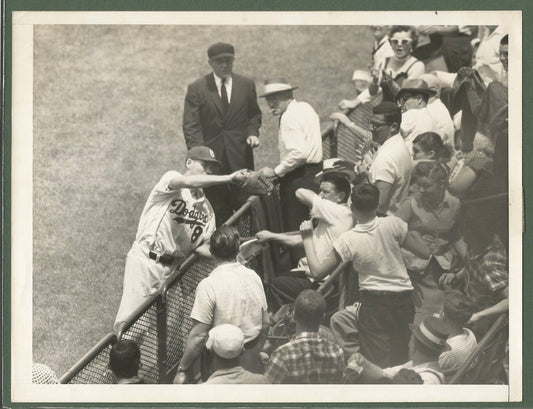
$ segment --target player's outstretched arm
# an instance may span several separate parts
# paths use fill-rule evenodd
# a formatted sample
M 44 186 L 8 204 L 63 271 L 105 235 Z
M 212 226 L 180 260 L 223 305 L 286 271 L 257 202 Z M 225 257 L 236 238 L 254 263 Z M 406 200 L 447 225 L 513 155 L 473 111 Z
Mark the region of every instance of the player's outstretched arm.
M 242 175 L 242 171 L 237 171 L 229 175 L 177 175 L 170 180 L 168 185 L 170 189 L 175 190 L 182 188 L 202 188 L 220 184 L 231 183 L 237 181 Z

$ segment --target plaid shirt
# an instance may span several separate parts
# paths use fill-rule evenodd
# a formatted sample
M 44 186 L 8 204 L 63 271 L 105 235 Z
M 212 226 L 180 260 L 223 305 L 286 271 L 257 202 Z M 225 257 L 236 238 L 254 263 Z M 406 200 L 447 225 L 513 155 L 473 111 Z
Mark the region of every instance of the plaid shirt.
M 507 256 L 505 247 L 499 237 L 495 235 L 493 240 L 483 253 L 474 256 L 469 250 L 467 253 L 465 269 L 465 278 L 464 289 L 465 293 L 476 301 L 478 308 L 485 309 L 495 304 L 503 299 L 501 291 L 508 286 L 508 280 L 509 276 L 508 271 Z
M 271 357 L 265 374 L 272 384 L 277 384 L 281 383 L 288 384 L 322 384 L 341 383 L 344 367 L 345 368 L 343 350 L 338 345 L 324 338 L 316 332 L 302 332 L 296 336 L 289 342 L 283 345 L 274 351 Z

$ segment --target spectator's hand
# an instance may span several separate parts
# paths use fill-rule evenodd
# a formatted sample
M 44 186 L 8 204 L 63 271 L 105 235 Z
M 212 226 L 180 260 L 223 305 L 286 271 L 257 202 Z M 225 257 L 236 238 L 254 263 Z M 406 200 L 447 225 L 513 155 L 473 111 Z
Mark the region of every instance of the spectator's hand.
M 312 236 L 313 228 L 313 224 L 311 220 L 306 220 L 302 222 L 300 226 L 300 232 L 302 237 L 304 238 Z
M 269 178 L 276 178 L 277 176 L 272 168 L 268 167 L 265 167 L 260 170 L 260 172 L 265 176 Z
M 344 114 L 339 112 L 334 112 L 336 113 L 331 114 L 329 118 L 332 122 L 333 121 L 337 120 L 342 123 L 346 126 L 350 126 L 351 122 L 348 117 Z
M 381 83 L 385 85 L 390 85 L 393 81 L 393 80 L 392 76 L 388 74 L 385 70 L 382 70 L 382 74 Z
M 253 149 L 259 146 L 260 144 L 259 138 L 257 136 L 251 135 L 247 137 L 246 141 L 249 146 Z
M 260 361 L 265 367 L 268 366 L 270 357 L 268 353 L 264 351 L 261 351 L 259 354 L 259 359 Z
M 264 230 L 257 232 L 255 236 L 259 243 L 263 243 L 268 241 L 268 240 L 272 239 L 273 235 L 272 232 L 271 232 L 267 230 Z
M 450 287 L 456 280 L 456 275 L 452 273 L 445 273 L 443 274 L 442 274 L 439 280 L 439 286 L 442 288 Z
M 173 384 L 184 384 L 188 383 L 188 378 L 186 373 L 181 371 L 178 371 L 174 379 Z
M 357 105 L 357 99 L 351 100 L 343 99 L 338 105 L 340 109 L 352 109 L 356 107 Z
M 478 314 L 480 313 L 475 313 L 471 316 L 470 320 L 466 323 L 472 325 L 477 323 L 482 317 Z

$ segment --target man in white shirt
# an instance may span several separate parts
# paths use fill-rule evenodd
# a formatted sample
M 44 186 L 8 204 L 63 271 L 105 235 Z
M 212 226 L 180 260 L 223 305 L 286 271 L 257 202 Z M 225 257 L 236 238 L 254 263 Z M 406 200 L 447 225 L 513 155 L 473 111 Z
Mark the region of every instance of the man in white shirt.
M 379 205 L 376 212 L 381 215 L 394 214 L 401 202 L 407 197 L 409 184 L 411 179 L 412 164 L 410 151 L 399 132 L 401 124 L 403 120 L 400 109 L 394 102 L 384 102 L 374 108 L 370 123 L 370 129 L 374 141 L 380 146 L 377 151 L 369 171 L 369 179 L 371 183 L 375 184 L 379 191 Z
M 507 34 L 507 29 L 503 26 L 488 25 L 480 28 L 478 35 L 481 39 L 476 54 L 476 62 L 473 68 L 475 68 L 481 75 L 486 85 L 487 85 L 494 80 L 500 80 L 504 73 L 504 68 L 499 58 L 500 54 L 499 50 L 501 38 Z
M 428 84 L 428 88 L 436 92 L 435 96 L 429 96 L 428 101 L 427 108 L 434 122 L 436 129 L 436 133 L 440 136 L 443 143 L 452 147 L 453 149 L 455 146 L 455 127 L 449 111 L 440 99 L 440 88 L 436 76 L 431 74 L 424 74 L 418 77 Z
M 429 132 L 437 132 L 437 126 L 430 112 L 427 107 L 428 101 L 430 96 L 434 96 L 436 92 L 428 87 L 427 83 L 419 78 L 414 79 L 406 79 L 395 97 L 402 110 L 402 121 L 400 131 L 407 145 L 409 152 L 412 152 L 412 142 L 419 134 Z
M 301 188 L 296 191 L 296 198 L 311 210 L 311 217 L 318 222 L 313 231 L 313 239 L 317 257 L 322 260 L 329 257 L 333 257 L 333 244 L 342 233 L 352 228 L 353 224 L 352 214 L 347 202 L 351 192 L 351 186 L 350 181 L 355 178 L 354 163 L 335 158 L 325 160 L 323 170 L 317 175 L 317 179 L 320 183 L 320 191 L 318 195 L 313 191 Z M 270 307 L 272 311 L 276 311 L 281 305 L 294 302 L 299 293 L 306 289 L 317 289 L 320 281 L 326 276 L 318 275 L 309 269 L 306 257 L 298 261 L 298 266 L 286 274 L 282 274 L 273 279 L 271 286 L 273 302 Z M 301 235 L 291 235 L 266 231 L 259 231 L 256 236 L 260 242 L 274 241 L 290 247 L 303 247 Z
M 307 219 L 309 214 L 309 209 L 297 200 L 295 194 L 297 189 L 303 188 L 318 192 L 318 186 L 313 179 L 322 167 L 322 142 L 319 117 L 314 110 L 308 103 L 299 101 L 293 98 L 293 90 L 297 88 L 292 86 L 286 79 L 280 78 L 265 80 L 265 92 L 259 97 L 265 97 L 271 113 L 276 116 L 280 116 L 279 129 L 279 142 L 280 162 L 274 169 L 266 167 L 261 171 L 268 177 L 277 177 L 281 179 L 280 186 L 280 197 L 283 213 L 284 231 L 293 231 L 298 229 L 301 222 Z
M 236 257 L 239 251 L 240 237 L 236 228 L 231 226 L 223 225 L 214 232 L 210 240 L 210 251 L 217 267 L 199 283 L 196 289 L 195 299 L 191 314 L 191 318 L 194 323 L 189 335 L 174 383 L 185 383 L 187 379 L 194 362 L 201 352 L 209 331 L 213 327 L 224 324 L 232 324 L 240 328 L 244 335 L 244 351 L 241 357 L 241 363 L 244 369 L 258 373 L 261 367 L 259 360 L 259 353 L 266 338 L 269 326 L 266 297 L 261 279 L 257 273 L 236 261 Z
M 371 65 L 372 69 L 378 71 L 384 67 L 385 60 L 395 55 L 390 44 L 388 34 L 389 26 L 383 26 L 375 25 L 371 27 L 372 34 L 374 38 L 374 43 L 371 54 Z

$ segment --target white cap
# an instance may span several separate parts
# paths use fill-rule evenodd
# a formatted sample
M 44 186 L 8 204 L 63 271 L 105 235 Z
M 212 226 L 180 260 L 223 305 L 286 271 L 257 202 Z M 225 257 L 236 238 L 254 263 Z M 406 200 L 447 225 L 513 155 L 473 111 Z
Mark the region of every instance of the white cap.
M 424 80 L 427 84 L 430 89 L 439 90 L 439 84 L 436 76 L 432 74 L 426 73 L 421 75 L 417 78 Z
M 362 70 L 355 70 L 352 77 L 352 80 L 364 80 L 368 82 L 372 82 L 372 78 L 370 73 L 368 71 Z
M 230 359 L 236 358 L 241 354 L 244 347 L 244 334 L 240 328 L 231 324 L 223 324 L 215 327 L 210 330 L 208 339 L 206 345 L 207 349 L 211 350 L 221 358 Z

